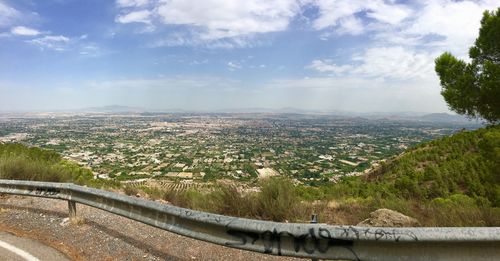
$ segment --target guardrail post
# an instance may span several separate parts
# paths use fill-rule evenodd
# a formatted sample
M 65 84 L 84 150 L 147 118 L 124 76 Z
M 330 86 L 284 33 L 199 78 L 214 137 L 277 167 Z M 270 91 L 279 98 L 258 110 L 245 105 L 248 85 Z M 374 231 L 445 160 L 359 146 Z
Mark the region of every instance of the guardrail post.
M 316 214 L 312 214 L 311 217 L 311 219 L 310 223 L 314 224 L 318 223 L 318 215 Z
M 314 224 L 318 223 L 318 215 L 316 214 L 312 214 L 311 217 L 311 219 L 310 223 Z M 319 261 L 319 259 L 313 258 L 310 260 L 315 261 Z
M 76 202 L 71 200 L 68 200 L 69 217 L 70 220 L 74 220 L 75 217 L 76 219 Z

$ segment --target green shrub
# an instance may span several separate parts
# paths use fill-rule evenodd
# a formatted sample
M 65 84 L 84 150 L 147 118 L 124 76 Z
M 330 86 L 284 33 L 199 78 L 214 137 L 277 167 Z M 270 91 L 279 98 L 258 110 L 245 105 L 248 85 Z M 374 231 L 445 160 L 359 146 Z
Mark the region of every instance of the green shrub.
M 52 182 L 67 182 L 72 180 L 72 176 L 69 171 L 60 166 L 52 164 L 47 164 L 47 162 L 37 160 L 33 160 L 22 156 L 14 156 L 6 157 L 4 156 L 0 158 L 0 176 L 2 179 L 25 180 L 45 181 Z
M 489 225 L 484 221 L 483 210 L 477 206 L 475 200 L 472 198 L 462 194 L 454 194 L 447 198 L 437 198 L 431 201 L 428 207 L 435 222 L 440 226 L 484 226 Z
M 61 159 L 58 153 L 53 151 L 36 148 L 32 148 L 19 144 L 12 144 L 0 144 L 0 179 L 25 180 L 56 182 L 71 182 L 77 184 L 90 186 L 99 188 L 104 187 L 120 187 L 119 182 L 109 180 L 95 179 L 91 170 L 79 166 L 75 163 Z
M 208 201 L 212 203 L 212 210 L 217 213 L 223 213 L 227 215 L 245 217 L 255 217 L 257 214 L 257 202 L 253 193 L 245 193 L 238 190 L 236 186 L 232 185 L 219 185 L 213 192 L 208 195 Z
M 300 200 L 291 181 L 285 178 L 278 177 L 274 177 L 264 180 L 262 183 L 261 191 L 258 195 L 258 206 L 260 215 L 264 218 L 276 221 L 295 220 L 298 213 L 298 207 Z

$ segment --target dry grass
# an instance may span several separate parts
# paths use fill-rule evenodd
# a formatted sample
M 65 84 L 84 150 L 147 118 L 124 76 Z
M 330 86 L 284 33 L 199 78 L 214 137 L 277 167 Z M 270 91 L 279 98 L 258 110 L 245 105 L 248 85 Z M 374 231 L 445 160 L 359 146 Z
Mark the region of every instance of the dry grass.
M 130 186 L 125 186 L 123 189 L 124 193 L 129 196 L 135 196 L 141 191 L 138 188 Z
M 430 227 L 457 226 L 500 226 L 500 208 L 478 207 L 473 199 L 463 195 L 458 195 L 445 199 L 441 199 L 430 202 L 424 202 L 417 200 L 373 198 L 344 198 L 310 201 L 304 200 L 297 196 L 296 189 L 288 180 L 280 178 L 272 178 L 261 184 L 261 192 L 255 193 L 245 193 L 237 190 L 236 186 L 229 184 L 223 184 L 216 187 L 211 192 L 200 192 L 193 189 L 179 192 L 173 191 L 163 191 L 159 189 L 143 188 L 150 198 L 165 200 L 177 206 L 226 215 L 283 222 L 294 222 L 309 223 L 312 214 L 317 214 L 319 222 L 338 225 L 355 225 L 369 217 L 370 213 L 381 208 L 388 208 L 417 219 L 422 226 Z
M 76 226 L 80 226 L 85 224 L 86 222 L 84 218 L 79 216 L 75 216 L 77 217 L 73 217 L 69 219 L 71 225 Z

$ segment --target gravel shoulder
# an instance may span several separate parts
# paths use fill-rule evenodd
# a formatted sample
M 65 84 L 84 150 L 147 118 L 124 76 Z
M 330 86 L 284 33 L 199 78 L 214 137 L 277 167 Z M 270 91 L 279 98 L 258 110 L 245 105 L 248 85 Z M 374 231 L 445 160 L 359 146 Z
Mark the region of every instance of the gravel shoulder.
M 301 260 L 272 256 L 229 248 L 184 237 L 97 209 L 79 204 L 77 204 L 77 214 L 83 218 L 81 224 L 71 224 L 67 218 L 67 202 L 62 200 L 0 195 L 0 231 L 8 232 L 18 236 L 33 239 L 58 250 L 72 260 L 227 260 Z
M 39 242 L 28 238 L 22 237 L 18 237 L 10 233 L 0 231 L 0 256 L 2 260 L 16 261 L 37 260 L 64 261 L 69 261 L 69 259 L 57 250 L 47 246 Z

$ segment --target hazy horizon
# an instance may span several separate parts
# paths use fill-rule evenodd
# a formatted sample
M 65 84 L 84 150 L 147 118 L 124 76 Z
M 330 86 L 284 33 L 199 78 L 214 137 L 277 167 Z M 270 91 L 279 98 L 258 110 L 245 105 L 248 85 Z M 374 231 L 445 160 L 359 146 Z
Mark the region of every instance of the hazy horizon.
M 264 0 L 231 1 L 217 0 L 174 0 L 170 1 L 150 0 L 85 1 L 67 0 L 31 1 L 0 0 L 0 60 L 5 61 L 0 64 L 0 111 L 58 111 L 107 106 L 113 104 L 159 110 L 213 111 L 258 108 L 273 110 L 288 108 L 310 111 L 339 111 L 360 113 L 395 112 L 450 113 L 440 93 L 439 81 L 434 71 L 434 59 L 443 52 L 449 51 L 461 58 L 467 59 L 468 49 L 476 39 L 483 11 L 498 8 L 498 0 L 458 1 L 447 0 L 390 1 Z
M 458 115 L 457 113 L 450 110 L 432 111 L 420 110 L 394 110 L 390 111 L 376 110 L 361 111 L 351 110 L 323 109 L 310 109 L 294 107 L 278 107 L 274 108 L 268 107 L 235 107 L 205 108 L 192 109 L 175 107 L 169 108 L 138 106 L 133 106 L 118 104 L 112 104 L 110 105 L 78 107 L 58 108 L 38 108 L 28 109 L 24 108 L 10 109 L 0 109 L 0 113 L 33 113 L 56 112 L 82 112 L 95 110 L 96 111 L 104 111 L 112 107 L 124 107 L 124 110 L 118 109 L 118 111 L 127 112 L 171 112 L 183 112 L 206 113 L 226 113 L 224 112 L 235 113 L 244 112 L 257 113 L 261 112 L 266 113 L 274 113 L 278 112 L 289 113 L 304 113 L 353 114 L 390 114 L 399 115 L 412 114 L 416 115 L 433 114 L 441 114 Z
M 291 107 L 274 108 L 256 107 L 234 108 L 227 108 L 208 110 L 193 110 L 178 108 L 160 108 L 134 107 L 116 104 L 111 105 L 68 109 L 40 110 L 0 110 L 0 114 L 43 114 L 47 113 L 64 114 L 89 114 L 87 113 L 108 114 L 118 113 L 120 114 L 151 113 L 156 113 L 181 114 L 185 113 L 204 114 L 226 114 L 224 113 L 233 114 L 296 114 L 326 116 L 353 117 L 366 116 L 385 117 L 389 116 L 400 117 L 417 117 L 435 115 L 447 115 L 464 119 L 468 118 L 451 111 L 443 112 L 408 111 L 371 111 L 367 112 L 357 111 L 335 110 L 310 110 Z M 469 121 L 478 121 L 472 119 Z

